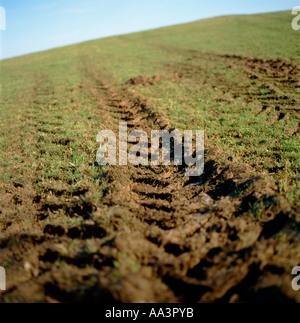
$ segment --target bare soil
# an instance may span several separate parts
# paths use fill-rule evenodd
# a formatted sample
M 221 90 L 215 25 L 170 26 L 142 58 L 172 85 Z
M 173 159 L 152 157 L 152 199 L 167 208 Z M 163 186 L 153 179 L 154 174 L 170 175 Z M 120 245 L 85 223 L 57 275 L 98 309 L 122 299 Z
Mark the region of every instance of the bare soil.
M 300 302 L 300 295 L 291 289 L 291 269 L 299 263 L 300 220 L 298 211 L 293 209 L 284 195 L 278 193 L 278 189 L 273 179 L 258 175 L 249 165 L 220 161 L 226 157 L 225 152 L 207 142 L 205 156 L 205 173 L 199 178 L 192 179 L 184 176 L 184 170 L 173 167 L 109 167 L 102 177 L 105 184 L 103 201 L 99 205 L 89 198 L 89 189 L 82 189 L 72 196 L 63 188 L 53 193 L 53 200 L 37 195 L 33 184 L 29 183 L 1 189 L 0 202 L 1 208 L 0 215 L 6 219 L 14 218 L 14 214 L 22 212 L 27 221 L 20 220 L 16 223 L 6 220 L 1 223 L 0 244 L 0 260 L 14 277 L 9 279 L 7 292 L 0 295 L 0 301 L 83 302 Z M 148 99 L 134 93 L 132 86 L 150 86 L 159 82 L 161 77 L 138 76 L 117 87 L 112 87 L 108 81 L 87 68 L 85 73 L 90 77 L 86 85 L 96 100 L 101 102 L 102 111 L 116 128 L 120 120 L 127 121 L 130 129 L 142 129 L 148 131 L 154 128 L 171 130 L 170 124 L 160 111 L 155 110 Z M 293 97 L 282 97 L 281 86 L 299 82 L 299 72 L 294 64 L 279 60 L 252 60 L 240 57 L 223 56 L 223 60 L 230 66 L 240 66 L 248 71 L 254 81 L 258 78 L 273 79 L 266 84 L 278 97 L 281 114 L 296 105 Z M 84 221 L 69 227 L 59 218 L 48 218 L 58 210 L 62 210 L 71 217 L 80 215 Z M 195 76 L 196 72 L 184 66 L 171 67 L 174 72 L 165 76 L 176 82 L 179 78 Z M 24 270 L 19 270 L 20 263 Z

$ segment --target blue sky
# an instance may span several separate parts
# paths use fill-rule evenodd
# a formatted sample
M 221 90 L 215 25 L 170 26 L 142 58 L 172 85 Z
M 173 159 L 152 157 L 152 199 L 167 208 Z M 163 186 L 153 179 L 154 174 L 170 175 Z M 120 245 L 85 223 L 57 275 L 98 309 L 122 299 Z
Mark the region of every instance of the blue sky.
M 7 58 L 88 40 L 120 34 L 127 33 L 187 22 L 215 16 L 230 14 L 244 14 L 284 10 L 289 10 L 300 4 L 300 0 L 220 0 L 80 0 L 0 0 L 0 5 L 6 9 L 6 31 L 0 31 L 0 39 L 2 43 L 2 58 Z

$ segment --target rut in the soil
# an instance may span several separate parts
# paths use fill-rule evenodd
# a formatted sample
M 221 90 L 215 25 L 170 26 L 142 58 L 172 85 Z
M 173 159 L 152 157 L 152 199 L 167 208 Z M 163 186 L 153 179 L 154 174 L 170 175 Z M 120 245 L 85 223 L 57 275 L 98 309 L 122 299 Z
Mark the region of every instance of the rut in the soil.
M 37 196 L 34 200 L 35 210 L 35 226 L 42 229 L 42 234 L 18 234 L 1 240 L 1 259 L 5 259 L 9 267 L 9 259 L 16 259 L 26 269 L 17 278 L 22 280 L 22 284 L 16 279 L 4 296 L 0 295 L 0 300 L 21 297 L 41 301 L 163 302 L 190 301 L 194 302 L 231 301 L 299 301 L 299 295 L 291 290 L 290 262 L 299 260 L 298 248 L 300 239 L 296 234 L 299 226 L 285 197 L 278 194 L 276 185 L 271 181 L 255 175 L 249 166 L 219 161 L 225 156 L 221 150 L 207 144 L 205 156 L 205 172 L 201 177 L 192 179 L 185 177 L 183 172 L 175 167 L 110 167 L 100 178 L 108 185 L 104 189 L 104 197 L 100 205 L 87 199 L 87 190 L 81 189 L 71 197 L 64 191 L 54 191 L 55 198 L 68 200 L 67 204 L 49 203 Z M 171 129 L 169 122 L 151 106 L 151 102 L 131 91 L 131 87 L 142 81 L 137 77 L 113 90 L 96 72 L 92 66 L 84 66 L 84 76 L 91 94 L 109 123 L 116 131 L 119 121 L 128 121 L 129 129 L 156 130 Z M 72 220 L 82 216 L 81 223 L 66 227 L 55 215 L 56 208 L 62 209 Z M 146 78 L 141 85 L 148 86 L 159 80 Z M 292 238 L 288 241 L 280 238 L 285 232 Z M 51 216 L 52 222 L 44 221 Z
M 227 84 L 222 75 L 213 73 L 213 82 L 209 81 L 210 76 L 206 75 L 201 82 L 208 82 L 217 86 L 221 85 L 236 98 L 239 97 L 244 97 L 245 100 L 256 101 L 261 103 L 262 108 L 261 112 L 268 110 L 278 112 L 278 121 L 284 119 L 289 112 L 299 112 L 299 96 L 294 95 L 299 91 L 300 68 L 298 63 L 282 59 L 272 59 L 250 58 L 237 55 L 223 55 L 205 54 L 194 51 L 188 51 L 183 53 L 189 58 L 187 59 L 195 62 L 203 60 L 223 62 L 228 69 L 241 69 L 251 81 L 253 86 L 251 88 L 242 84 Z M 186 63 L 178 65 L 169 65 L 170 70 L 176 72 L 174 77 L 178 79 L 184 78 L 186 79 L 197 78 L 200 71 L 199 67 Z
M 114 220 L 116 234 L 109 244 L 104 247 L 104 255 L 126 255 L 124 258 L 117 256 L 119 262 L 126 267 L 126 257 L 135 259 L 141 267 L 137 272 L 122 278 L 120 282 L 122 287 L 118 295 L 120 301 L 239 301 L 254 300 L 256 295 L 261 295 L 270 301 L 278 298 L 292 302 L 294 297 L 283 281 L 289 282 L 289 274 L 280 264 L 280 257 L 276 260 L 277 249 L 281 247 L 281 242 L 270 238 L 292 225 L 291 210 L 286 199 L 282 196 L 276 196 L 276 185 L 262 178 L 251 176 L 252 170 L 246 165 L 219 162 L 223 152 L 213 147 L 207 147 L 206 154 L 205 173 L 199 178 L 192 180 L 186 177 L 175 167 L 149 167 L 145 169 L 129 166 L 125 168 L 112 167 L 107 176 L 111 189 L 105 199 L 105 203 L 109 208 L 120 207 Z M 169 123 L 151 108 L 147 100 L 132 94 L 128 83 L 117 92 L 111 91 L 107 85 L 103 84 L 106 105 L 121 119 L 129 123 L 130 128 L 147 130 L 154 129 L 171 129 Z M 255 212 L 261 212 L 260 221 L 255 218 Z M 270 267 L 278 269 L 274 273 L 267 269 Z

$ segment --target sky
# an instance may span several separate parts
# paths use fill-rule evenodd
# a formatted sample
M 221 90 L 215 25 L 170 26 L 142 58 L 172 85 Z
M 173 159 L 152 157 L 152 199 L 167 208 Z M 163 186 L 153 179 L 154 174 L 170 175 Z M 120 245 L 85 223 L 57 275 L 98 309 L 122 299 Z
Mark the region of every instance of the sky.
M 0 58 L 4 59 L 89 40 L 161 27 L 217 16 L 231 14 L 249 14 L 285 10 L 289 10 L 300 5 L 300 0 L 188 0 L 56 0 L 0 0 L 0 4 L 6 11 L 6 31 L 0 31 L 1 52 Z M 0 21 L 3 16 L 0 9 Z

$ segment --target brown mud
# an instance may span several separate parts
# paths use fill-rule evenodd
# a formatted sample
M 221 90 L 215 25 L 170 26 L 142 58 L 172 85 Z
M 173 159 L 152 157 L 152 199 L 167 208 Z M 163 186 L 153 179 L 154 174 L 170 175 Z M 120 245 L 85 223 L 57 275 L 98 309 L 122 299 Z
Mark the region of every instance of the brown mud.
M 36 195 L 34 188 L 26 185 L 17 185 L 0 195 L 1 215 L 7 217 L 21 211 L 26 216 L 30 216 L 30 227 L 22 227 L 22 219 L 17 226 L 10 221 L 2 222 L 0 239 L 0 260 L 14 277 L 8 281 L 8 290 L 0 295 L 0 301 L 83 302 L 300 302 L 300 294 L 291 289 L 291 269 L 298 264 L 300 255 L 299 214 L 291 208 L 286 197 L 278 193 L 278 189 L 271 178 L 262 177 L 247 165 L 220 161 L 225 153 L 207 142 L 205 154 L 205 173 L 199 178 L 184 177 L 184 171 L 175 167 L 110 167 L 102 175 L 104 196 L 100 205 L 89 199 L 88 189 L 81 189 L 70 197 L 65 189 L 54 192 L 54 202 Z M 130 130 L 141 129 L 148 131 L 154 128 L 171 130 L 171 126 L 161 112 L 156 110 L 147 99 L 136 95 L 132 89 L 133 85 L 150 86 L 159 82 L 160 77 L 137 77 L 114 89 L 103 79 L 94 73 L 92 69 L 86 71 L 89 78 L 87 85 L 109 119 L 111 124 L 117 128 L 119 121 L 126 121 Z M 279 80 L 268 85 L 279 97 L 281 90 L 277 83 L 294 84 L 299 75 L 297 68 L 282 61 L 246 60 L 240 57 L 224 56 L 224 60 L 231 64 L 243 65 L 255 80 L 263 74 Z M 71 217 L 82 216 L 82 223 L 68 227 L 58 218 L 52 217 L 59 208 Z M 191 71 L 182 65 L 177 77 L 191 77 Z M 286 101 L 295 100 L 289 97 Z

